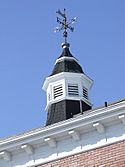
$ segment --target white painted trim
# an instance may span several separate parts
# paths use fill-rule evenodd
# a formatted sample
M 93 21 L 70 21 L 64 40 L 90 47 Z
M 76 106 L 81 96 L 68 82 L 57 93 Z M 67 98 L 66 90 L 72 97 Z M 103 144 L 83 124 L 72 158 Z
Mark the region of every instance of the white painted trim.
M 93 83 L 93 81 L 84 74 L 76 73 L 62 72 L 62 73 L 51 76 L 47 78 L 46 79 L 44 83 L 43 88 L 46 92 L 47 98 L 47 104 L 45 110 L 48 111 L 49 106 L 54 103 L 56 103 L 60 101 L 65 99 L 74 100 L 82 100 L 89 105 L 92 106 L 89 97 L 87 100 L 84 96 L 83 98 L 83 85 L 88 91 L 88 98 L 89 96 L 89 92 L 91 87 Z M 78 86 L 78 96 L 69 95 L 68 92 L 68 85 L 71 84 L 77 84 Z M 54 87 L 60 85 L 60 84 L 62 85 L 63 93 L 62 95 L 56 98 L 54 98 L 54 93 L 53 91 Z M 48 98 L 49 94 L 51 98 L 50 99 Z
M 4 151 L 0 152 L 0 157 L 4 159 L 4 160 L 8 162 L 9 161 L 11 161 L 11 153 L 7 151 Z
M 68 134 L 72 136 L 72 138 L 76 141 L 80 140 L 80 134 L 77 132 L 79 131 L 73 130 L 69 131 Z
M 124 126 L 125 124 L 125 115 L 123 114 L 121 115 L 118 116 L 118 117 L 121 121 L 123 124 Z
M 47 142 L 50 147 L 56 147 L 56 143 L 55 139 L 49 138 L 45 138 L 44 141 Z
M 86 114 L 84 114 L 84 116 L 81 115 L 75 118 L 73 118 L 63 121 L 54 124 L 49 126 L 38 128 L 29 132 L 26 132 L 20 135 L 13 136 L 0 141 L 0 151 L 1 149 L 1 148 L 6 149 L 10 147 L 10 145 L 12 149 L 13 146 L 16 146 L 22 144 L 26 144 L 22 142 L 26 140 L 28 141 L 28 142 L 36 140 L 40 138 L 39 136 L 40 134 L 42 138 L 45 138 L 47 136 L 51 136 L 56 134 L 59 133 L 72 129 L 76 127 L 84 126 L 95 122 L 114 117 L 120 115 L 125 114 L 125 101 L 122 101 L 122 102 L 111 105 L 105 108 L 105 107 L 100 108 L 98 109 L 94 109 L 90 111 L 86 112 Z M 12 144 L 12 147 L 11 145 L 9 144 Z
M 34 150 L 32 146 L 28 144 L 25 144 L 20 147 L 24 150 L 25 150 L 25 151 L 28 155 L 32 155 L 34 152 Z
M 41 128 L 38 128 L 34 130 L 0 141 L 0 148 L 1 152 L 8 152 L 13 155 L 13 151 L 18 149 L 17 153 L 21 156 L 28 158 L 25 163 L 22 167 L 29 166 L 35 166 L 46 163 L 50 161 L 58 159 L 75 154 L 104 146 L 120 141 L 125 140 L 124 126 L 120 122 L 119 116 L 123 117 L 125 114 L 125 100 L 118 103 L 111 104 L 107 106 L 109 107 L 104 107 L 96 109 L 89 111 L 84 114 L 71 119 L 54 124 L 53 125 Z M 26 144 L 35 147 L 34 154 L 33 156 L 25 156 L 25 152 L 20 151 L 22 145 Z M 106 126 L 105 133 L 97 133 L 101 131 L 98 129 L 100 125 L 101 128 L 103 129 Z M 17 167 L 16 165 L 13 165 L 13 163 L 16 159 L 17 156 L 12 156 L 12 166 Z M 63 149 L 63 147 L 68 140 L 67 145 L 64 150 L 60 152 L 60 148 Z M 44 157 L 43 153 L 46 152 L 47 149 L 47 157 Z M 69 136 L 70 134 L 73 139 L 72 141 Z M 39 143 L 40 145 L 40 149 L 37 153 L 37 149 L 39 149 Z M 71 141 L 71 147 L 68 146 Z M 41 158 L 41 152 L 43 149 L 43 152 Z M 96 127 L 98 131 L 94 131 Z M 93 126 L 96 122 L 96 126 Z M 92 141 L 94 136 L 94 142 Z M 88 142 L 88 139 L 92 140 Z M 121 130 L 119 134 L 119 129 Z M 59 137 L 63 136 L 63 138 Z M 63 146 L 61 146 L 63 142 Z M 113 127 L 113 132 L 112 130 Z M 35 161 L 34 159 L 35 156 Z
M 42 89 L 46 91 L 47 88 L 49 83 L 53 82 L 66 78 L 75 78 L 73 77 L 78 78 L 80 77 L 84 80 L 85 79 L 91 87 L 93 83 L 93 80 L 88 77 L 87 75 L 80 73 L 75 73 L 65 72 L 61 72 L 61 73 L 53 75 L 54 76 L 50 76 L 45 79 Z
M 108 142 L 95 146 L 94 148 L 90 148 L 83 150 L 81 148 L 81 151 L 77 151 L 76 153 L 73 152 L 68 155 L 64 155 L 56 157 L 47 161 L 43 162 L 35 163 L 31 165 L 27 166 L 30 167 L 35 167 L 36 166 L 45 164 L 50 162 L 53 161 L 68 157 L 76 154 L 83 153 L 87 151 L 91 151 L 91 150 L 106 146 L 110 146 L 109 145 L 124 141 L 125 139 L 125 138 L 123 139 L 118 139 L 120 140 L 115 139 L 117 140 L 110 142 L 112 141 Z
M 97 122 L 98 123 L 94 123 L 93 126 L 94 127 L 95 127 L 99 133 L 104 133 L 105 132 L 105 128 L 104 127 L 101 123 Z

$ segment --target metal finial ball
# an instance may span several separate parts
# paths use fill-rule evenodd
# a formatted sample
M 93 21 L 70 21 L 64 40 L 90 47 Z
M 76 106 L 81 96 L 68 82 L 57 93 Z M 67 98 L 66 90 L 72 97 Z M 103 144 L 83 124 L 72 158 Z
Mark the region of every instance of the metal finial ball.
M 70 44 L 68 43 L 63 43 L 61 44 L 62 48 L 69 48 L 70 46 Z

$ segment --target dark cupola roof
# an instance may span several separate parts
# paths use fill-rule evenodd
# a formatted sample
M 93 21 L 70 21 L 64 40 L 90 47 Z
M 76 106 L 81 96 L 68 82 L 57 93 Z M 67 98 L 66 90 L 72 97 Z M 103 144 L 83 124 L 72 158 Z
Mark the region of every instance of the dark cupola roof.
M 62 54 L 60 55 L 56 62 L 53 70 L 51 76 L 62 72 L 66 72 L 77 73 L 84 73 L 81 67 L 78 63 L 76 59 L 70 52 L 69 48 L 69 44 L 64 44 L 62 45 L 63 49 Z
M 65 49 L 64 47 L 62 53 L 59 57 L 59 58 L 64 57 L 73 57 L 73 56 L 70 52 L 69 47 L 65 47 Z

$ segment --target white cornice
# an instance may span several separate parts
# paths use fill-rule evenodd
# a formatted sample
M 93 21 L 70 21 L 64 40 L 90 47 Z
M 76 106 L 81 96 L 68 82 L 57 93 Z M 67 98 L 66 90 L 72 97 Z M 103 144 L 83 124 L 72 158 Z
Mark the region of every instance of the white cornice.
M 53 124 L 53 125 L 48 126 L 35 129 L 25 133 L 7 138 L 6 138 L 1 141 L 0 142 L 0 151 L 11 149 L 15 147 L 20 146 L 26 143 L 30 143 L 34 141 L 41 140 L 41 142 L 44 142 L 44 139 L 49 137 L 53 137 L 52 138 L 56 135 L 58 135 L 58 136 L 65 132 L 82 127 L 89 128 L 86 126 L 92 125 L 91 128 L 95 128 L 93 127 L 93 123 L 99 122 L 103 121 L 105 124 L 105 120 L 107 123 L 107 119 L 110 119 L 110 122 L 112 118 L 118 118 L 119 115 L 121 115 L 125 114 L 125 100 L 123 100 L 123 101 L 109 106 L 107 107 L 103 107 L 99 109 L 90 110 L 83 115 L 81 115 L 75 118 L 72 118 L 68 120 Z
M 58 80 L 60 80 L 66 78 L 74 78 L 75 76 L 76 79 L 80 77 L 83 79 L 85 79 L 88 83 L 88 84 L 92 86 L 93 82 L 92 78 L 91 80 L 87 75 L 81 73 L 77 73 L 65 72 L 61 72 L 61 73 L 53 75 L 54 76 L 50 76 L 45 79 L 42 89 L 45 90 L 47 89 L 48 85 L 50 82 L 54 82 Z
M 11 162 L 13 167 L 18 167 L 20 163 L 22 167 L 31 167 L 43 164 L 44 163 L 78 153 L 86 151 L 111 144 L 125 139 L 125 128 L 124 124 L 125 108 L 125 100 L 121 100 L 121 101 L 111 104 L 106 107 L 102 107 L 95 109 L 87 111 L 82 115 L 79 115 L 74 118 L 69 119 L 49 126 L 38 128 L 24 133 L 0 140 L 0 166 L 9 167 Z

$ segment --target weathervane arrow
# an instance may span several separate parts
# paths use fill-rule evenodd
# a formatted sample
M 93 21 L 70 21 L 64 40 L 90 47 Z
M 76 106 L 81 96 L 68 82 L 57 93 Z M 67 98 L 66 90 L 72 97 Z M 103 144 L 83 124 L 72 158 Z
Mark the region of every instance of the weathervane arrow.
M 62 13 L 59 9 L 56 13 L 58 14 L 65 18 L 66 17 L 65 14 L 66 9 L 64 9 L 64 13 Z
M 74 27 L 72 26 L 71 25 L 75 23 L 76 19 L 76 17 L 73 18 L 73 20 L 72 18 L 70 22 L 67 22 L 66 12 L 66 8 L 65 10 L 64 8 L 63 13 L 59 10 L 56 12 L 58 14 L 62 17 L 64 18 L 62 19 L 58 17 L 57 16 L 57 21 L 60 25 L 60 26 L 55 28 L 54 32 L 55 32 L 59 31 L 64 30 L 63 34 L 65 45 L 67 42 L 68 32 L 67 31 L 68 29 L 73 32 L 74 31 Z

